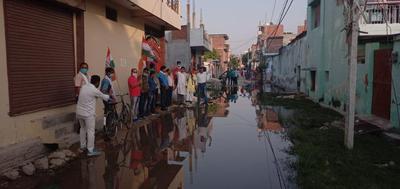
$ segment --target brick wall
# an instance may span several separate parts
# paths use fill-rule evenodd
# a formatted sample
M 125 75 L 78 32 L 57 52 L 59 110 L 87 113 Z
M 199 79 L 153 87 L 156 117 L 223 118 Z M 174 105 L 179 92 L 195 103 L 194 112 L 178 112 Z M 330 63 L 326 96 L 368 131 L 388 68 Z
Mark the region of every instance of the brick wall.
M 187 26 L 185 25 L 183 26 L 181 26 L 181 30 L 175 30 L 171 32 L 172 40 L 176 40 L 181 39 L 186 40 L 187 38 Z
M 267 44 L 271 44 L 268 47 L 267 52 L 270 53 L 279 53 L 279 49 L 283 46 L 283 37 L 271 37 L 267 39 Z

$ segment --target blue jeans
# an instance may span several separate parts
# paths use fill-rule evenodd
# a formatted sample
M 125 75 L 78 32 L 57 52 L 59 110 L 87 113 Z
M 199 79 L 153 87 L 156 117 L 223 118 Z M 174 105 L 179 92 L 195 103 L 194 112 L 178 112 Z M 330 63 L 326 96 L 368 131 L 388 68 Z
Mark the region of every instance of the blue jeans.
M 141 93 L 141 95 L 139 103 L 139 117 L 147 116 L 146 115 L 147 111 L 148 97 L 148 92 L 145 92 Z
M 167 99 L 168 95 L 167 94 L 167 89 L 168 91 L 167 87 L 162 86 L 161 88 L 161 92 L 160 97 L 161 98 L 160 101 L 161 108 L 164 109 L 167 107 Z
M 169 87 L 167 91 L 167 97 L 168 95 L 167 100 L 167 107 L 170 107 L 172 104 L 173 88 L 174 87 Z
M 202 97 L 203 99 L 204 97 L 205 103 L 208 103 L 208 98 L 206 92 L 206 83 L 200 83 L 198 84 L 199 96 L 199 101 Z
M 150 91 L 149 93 L 147 107 L 147 112 L 146 112 L 147 114 L 154 113 L 155 113 L 155 108 L 156 102 L 155 93 L 154 91 Z

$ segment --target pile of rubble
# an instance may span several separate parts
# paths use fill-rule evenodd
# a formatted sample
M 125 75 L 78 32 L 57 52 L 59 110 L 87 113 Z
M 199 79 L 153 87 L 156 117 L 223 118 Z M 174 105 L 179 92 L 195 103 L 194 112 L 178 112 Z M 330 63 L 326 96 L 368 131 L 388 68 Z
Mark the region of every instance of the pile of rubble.
M 19 178 L 21 173 L 21 172 L 26 175 L 30 176 L 34 175 L 37 170 L 40 170 L 45 171 L 51 169 L 56 169 L 63 166 L 64 165 L 68 162 L 76 158 L 77 156 L 75 153 L 69 150 L 61 150 L 52 153 L 47 156 L 25 164 L 19 168 L 11 170 L 5 173 L 3 176 L 10 180 L 15 180 Z

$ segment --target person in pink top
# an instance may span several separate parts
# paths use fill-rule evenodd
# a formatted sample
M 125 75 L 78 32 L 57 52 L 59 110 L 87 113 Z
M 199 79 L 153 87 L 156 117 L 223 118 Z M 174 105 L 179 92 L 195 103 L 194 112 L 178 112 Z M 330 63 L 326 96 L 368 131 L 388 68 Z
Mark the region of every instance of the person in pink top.
M 140 87 L 141 83 L 139 79 L 138 78 L 138 73 L 136 68 L 135 68 L 131 70 L 131 75 L 128 80 L 129 92 L 130 92 L 131 106 L 132 110 L 131 110 L 133 121 L 137 121 L 138 117 L 139 105 L 139 101 L 141 92 L 141 88 Z

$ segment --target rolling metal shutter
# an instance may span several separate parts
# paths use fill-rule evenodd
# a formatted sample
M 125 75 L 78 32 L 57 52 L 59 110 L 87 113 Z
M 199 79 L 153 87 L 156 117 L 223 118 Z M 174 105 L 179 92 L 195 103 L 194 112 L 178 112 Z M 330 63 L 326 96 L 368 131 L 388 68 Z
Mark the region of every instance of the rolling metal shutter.
M 4 0 L 7 58 L 8 76 L 9 82 L 10 114 L 11 116 L 63 106 L 74 104 L 74 86 L 73 77 L 75 73 L 74 68 L 74 45 L 73 22 L 73 14 L 70 9 L 64 8 L 46 1 L 26 0 Z

